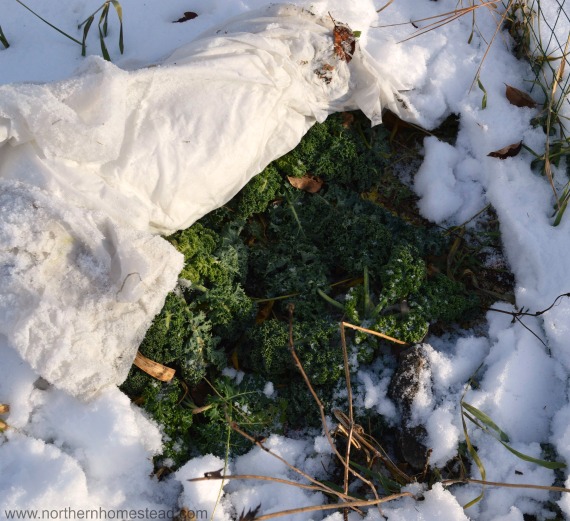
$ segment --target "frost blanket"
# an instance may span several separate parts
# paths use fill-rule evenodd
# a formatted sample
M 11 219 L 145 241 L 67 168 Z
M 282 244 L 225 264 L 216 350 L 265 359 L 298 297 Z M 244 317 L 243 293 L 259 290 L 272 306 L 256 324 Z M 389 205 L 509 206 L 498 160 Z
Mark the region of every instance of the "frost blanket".
M 168 234 L 188 226 L 208 212 L 225 203 L 269 163 L 294 148 L 311 125 L 335 111 L 360 108 L 374 123 L 379 123 L 384 105 L 408 120 L 415 116 L 389 79 L 381 76 L 373 60 L 357 47 L 350 64 L 336 54 L 333 44 L 333 20 L 319 18 L 299 6 L 276 5 L 237 18 L 176 51 L 160 65 L 129 73 L 94 57 L 86 60 L 83 70 L 67 81 L 45 85 L 9 85 L 0 87 L 0 179 L 4 180 L 2 195 L 9 207 L 2 203 L 2 286 L 0 331 L 41 376 L 72 393 L 88 397 L 106 385 L 123 381 L 142 335 L 173 285 L 181 262 L 171 248 L 153 233 Z

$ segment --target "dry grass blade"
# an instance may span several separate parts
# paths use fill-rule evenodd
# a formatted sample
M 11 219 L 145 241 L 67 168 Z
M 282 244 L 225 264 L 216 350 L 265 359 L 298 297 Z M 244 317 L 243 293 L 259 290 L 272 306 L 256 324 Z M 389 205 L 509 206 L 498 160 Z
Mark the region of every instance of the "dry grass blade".
M 289 304 L 289 348 L 294 361 L 304 380 L 319 409 L 322 425 L 331 448 L 344 467 L 350 469 L 347 471 L 353 474 L 353 475 L 369 486 L 376 499 L 379 499 L 376 489 L 372 483 L 359 473 L 350 467 L 348 461 L 346 461 L 338 451 L 328 428 L 323 404 L 316 393 L 309 379 L 295 350 L 293 338 L 293 318 L 294 304 Z
M 438 29 L 470 13 L 474 15 L 477 10 L 483 7 L 491 9 L 496 9 L 496 5 L 500 3 L 504 5 L 503 0 L 489 0 L 489 1 L 460 8 L 433 16 L 401 23 L 373 26 L 376 28 L 383 28 L 402 25 L 406 25 L 410 23 L 416 27 L 418 23 L 425 22 L 434 21 L 412 33 L 409 37 L 402 40 L 399 43 L 405 42 L 434 30 Z M 471 87 L 479 80 L 482 66 L 490 50 L 492 44 L 502 27 L 506 19 L 509 10 L 515 0 L 509 0 L 502 14 L 491 39 L 482 58 L 474 77 Z M 473 33 L 468 39 L 471 41 Z
M 467 7 L 457 9 L 436 15 L 419 19 L 412 20 L 408 22 L 404 22 L 393 24 L 388 24 L 376 26 L 374 28 L 384 28 L 411 24 L 415 26 L 417 24 L 423 22 L 435 21 L 429 24 L 425 27 L 417 30 L 410 37 L 402 41 L 407 41 L 407 40 L 443 26 L 453 21 L 482 7 L 487 7 L 494 6 L 503 0 L 489 0 L 489 1 Z
M 338 498 L 341 502 L 336 504 L 316 506 L 283 511 L 256 517 L 256 521 L 314 511 L 337 510 L 342 510 L 346 520 L 349 508 L 363 515 L 359 507 L 371 506 L 378 506 L 383 503 L 406 496 L 413 496 L 408 492 L 394 494 L 381 498 L 372 482 L 350 467 L 350 446 L 354 444 L 352 438 L 357 436 L 374 449 L 375 454 L 384 457 L 374 446 L 357 434 L 353 418 L 352 399 L 352 394 L 348 356 L 344 326 L 353 327 L 350 324 L 341 323 L 341 339 L 346 381 L 349 403 L 349 416 L 343 415 L 341 422 L 345 428 L 345 432 L 349 441 L 345 458 L 341 455 L 337 449 L 328 427 L 323 404 L 316 393 L 309 379 L 295 350 L 293 336 L 293 317 L 294 305 L 290 304 L 289 309 L 289 347 L 292 357 L 319 409 L 322 424 L 325 434 L 334 453 L 342 464 L 344 469 L 344 485 L 342 491 L 328 486 L 296 467 L 264 445 L 262 441 L 250 435 L 241 429 L 231 418 L 227 417 L 228 424 L 230 428 L 310 482 L 310 486 L 284 479 L 267 476 L 249 475 L 243 475 L 223 476 L 221 470 L 207 474 L 202 478 L 195 478 L 187 481 L 195 482 L 210 480 L 239 479 L 249 479 L 275 482 L 308 490 L 321 492 Z M 369 487 L 375 499 L 369 500 L 356 500 L 348 493 L 350 473 Z M 410 483 L 411 479 L 406 475 L 405 483 Z M 363 328 L 353 326 L 357 329 L 367 331 Z
M 348 439 L 345 458 L 346 464 L 344 468 L 344 493 L 348 495 L 349 479 L 350 453 L 352 445 L 352 441 L 354 430 L 353 405 L 352 398 L 352 391 L 349 366 L 346 342 L 345 329 L 341 323 L 340 329 L 342 350 L 343 352 L 343 361 L 345 372 L 345 378 L 347 390 L 347 398 L 349 410 L 347 439 Z M 348 510 L 344 509 L 343 514 L 346 521 L 348 514 Z M 366 271 L 364 275 L 368 275 Z
M 570 32 L 564 48 L 563 56 L 560 61 L 560 64 L 555 73 L 552 82 L 547 108 L 548 112 L 546 126 L 547 132 L 546 134 L 544 171 L 551 186 L 555 198 L 557 209 L 557 214 L 556 219 L 560 223 L 558 216 L 563 214 L 563 207 L 555 185 L 550 158 L 550 138 L 549 134 L 552 126 L 552 117 L 556 112 L 554 106 L 556 93 L 561 83 L 565 71 L 566 59 L 570 42 Z M 565 93 L 561 96 L 565 98 Z
M 384 339 L 401 345 L 407 346 L 408 344 L 405 342 L 395 338 L 376 331 L 375 331 L 351 324 L 346 322 L 342 322 L 341 325 L 343 327 L 347 327 L 352 329 L 370 334 Z
M 269 476 L 255 475 L 229 475 L 227 476 L 214 473 L 210 475 L 198 478 L 193 478 L 186 481 L 191 482 L 197 482 L 215 480 L 247 480 L 268 481 L 287 485 L 307 490 L 318 491 L 323 492 L 323 484 L 315 485 L 308 485 L 289 480 Z M 349 498 L 348 494 L 346 497 Z
M 466 478 L 454 479 L 444 480 L 441 482 L 443 486 L 450 486 L 456 484 L 478 484 L 488 486 L 510 488 L 529 489 L 544 490 L 556 492 L 570 493 L 570 489 L 560 487 L 529 484 L 516 484 L 512 483 L 498 482 Z
M 379 459 L 386 468 L 391 474 L 395 481 L 400 485 L 407 485 L 413 482 L 413 478 L 409 476 L 397 467 L 397 465 L 392 461 L 381 447 L 373 445 L 365 436 L 361 434 L 361 430 L 364 430 L 359 426 L 353 425 L 353 437 L 352 444 L 365 450 L 369 450 L 375 457 Z M 348 438 L 348 417 L 339 410 L 334 410 L 333 413 L 339 422 L 339 431 L 346 435 Z
M 251 436 L 240 428 L 235 422 L 230 422 L 230 428 L 257 446 L 262 450 L 278 460 L 295 472 L 317 486 L 322 492 L 334 495 L 344 500 L 351 500 L 350 496 L 346 496 L 342 493 L 320 482 L 305 472 L 289 463 L 289 462 L 265 446 L 262 442 Z
M 384 6 L 377 10 L 375 11 L 378 13 L 379 13 L 388 7 L 392 4 L 394 0 L 389 0 Z
M 341 504 L 336 504 L 322 505 L 292 509 L 255 517 L 255 521 L 264 521 L 272 518 L 298 514 L 301 513 L 341 509 L 345 507 L 357 508 L 358 507 L 375 506 L 404 497 L 413 497 L 413 494 L 409 492 L 404 492 L 368 501 L 352 501 Z

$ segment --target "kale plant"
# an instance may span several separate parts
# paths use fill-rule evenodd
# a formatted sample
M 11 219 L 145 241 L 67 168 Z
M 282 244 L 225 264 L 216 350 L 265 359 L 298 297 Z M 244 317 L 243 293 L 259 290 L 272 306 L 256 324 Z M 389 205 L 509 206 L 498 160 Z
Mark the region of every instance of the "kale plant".
M 313 385 L 325 402 L 329 404 L 344 374 L 338 322 L 346 320 L 412 343 L 422 341 L 431 323 L 458 321 L 478 306 L 475 299 L 467 295 L 463 286 L 428 266 L 428 258 L 437 258 L 449 249 L 449 238 L 432 228 L 406 222 L 376 202 L 370 194 L 379 191 L 390 154 L 386 130 L 367 128 L 361 115 L 335 115 L 310 130 L 296 149 L 269 165 L 228 204 L 168 239 L 186 256 L 179 289 L 168 298 L 161 314 L 156 317 L 140 349 L 145 356 L 178 370 L 173 384 L 157 384 L 136 368 L 132 370 L 123 388 L 161 424 L 168 441 L 164 452 L 178 464 L 189 451 L 188 439 L 200 450 L 223 455 L 228 445 L 234 453 L 248 449 L 249 444 L 228 434 L 228 417 L 259 435 L 282 430 L 285 426 L 306 427 L 319 415 L 290 355 L 288 305 L 294 303 L 293 334 L 294 346 Z M 353 369 L 378 357 L 379 340 L 358 334 L 349 347 Z M 309 193 L 292 187 L 289 177 L 320 177 L 323 184 L 318 193 Z M 240 385 L 219 375 L 226 365 L 247 373 Z M 276 395 L 268 397 L 263 391 L 268 381 L 273 383 Z

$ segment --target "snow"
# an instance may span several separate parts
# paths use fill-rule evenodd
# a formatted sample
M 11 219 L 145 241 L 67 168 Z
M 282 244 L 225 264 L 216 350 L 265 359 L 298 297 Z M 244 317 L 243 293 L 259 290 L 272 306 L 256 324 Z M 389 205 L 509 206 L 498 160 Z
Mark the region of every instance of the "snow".
M 496 12 L 479 8 L 473 40 L 470 44 L 471 15 L 401 44 L 413 32 L 411 25 L 385 26 L 454 10 L 456 1 L 397 0 L 380 13 L 372 0 L 297 2 L 326 17 L 319 23 L 289 7 L 289 21 L 227 20 L 270 4 L 268 0 L 234 0 L 150 2 L 123 0 L 126 55 L 118 54 L 116 15 L 111 8 L 108 46 L 115 64 L 80 55 L 79 47 L 31 15 L 17 2 L 3 2 L 2 27 L 12 47 L 0 51 L 0 280 L 0 403 L 10 403 L 10 413 L 1 417 L 11 426 L 0 439 L 0 520 L 7 516 L 6 509 L 102 509 L 205 510 L 220 521 L 261 505 L 260 514 L 324 502 L 321 494 L 274 483 L 232 479 L 222 490 L 220 481 L 190 483 L 186 480 L 227 467 L 227 474 L 258 474 L 300 480 L 290 469 L 258 448 L 228 463 L 208 454 L 192 460 L 163 482 L 152 478 L 152 456 L 160 452 L 161 432 L 114 386 L 124 378 L 143 333 L 176 280 L 182 259 L 154 232 L 178 229 L 229 197 L 268 162 L 293 147 L 310 125 L 338 107 L 361 107 L 377 118 L 380 100 L 402 111 L 393 98 L 395 88 L 405 92 L 411 107 L 404 115 L 431 129 L 452 112 L 460 115 L 460 131 L 454 146 L 429 137 L 424 140 L 424 161 L 414 183 L 422 215 L 441 225 L 462 224 L 490 202 L 499 218 L 506 256 L 516 279 L 516 303 L 533 311 L 545 309 L 566 291 L 570 262 L 569 218 L 552 227 L 553 194 L 549 182 L 532 171 L 529 151 L 502 161 L 487 154 L 521 140 L 533 150 L 543 150 L 544 134 L 530 123 L 540 110 L 513 106 L 505 99 L 505 83 L 525 90 L 532 71 L 512 55 L 501 35 L 493 41 L 479 76 L 488 97 L 483 109 L 483 92 L 474 80 L 497 24 Z M 412 423 L 425 426 L 433 464 L 444 465 L 464 438 L 460 407 L 461 399 L 486 412 L 508 435 L 515 450 L 542 459 L 541 444 L 551 443 L 563 460 L 570 462 L 570 404 L 567 391 L 570 373 L 570 301 L 563 298 L 543 316 L 521 318 L 537 337 L 507 314 L 489 311 L 485 328 L 442 338 L 428 337 L 422 348 L 429 363 L 412 408 Z M 481 492 L 479 485 L 445 487 L 437 483 L 429 490 L 414 484 L 411 496 L 382 505 L 382 513 L 389 521 L 414 519 L 520 521 L 524 514 L 545 518 L 547 501 L 555 501 L 570 519 L 570 497 L 541 490 L 487 487 L 482 501 L 468 509 L 461 508 Z M 328 85 L 315 94 L 312 74 L 297 74 L 282 46 L 271 61 L 260 49 L 259 32 L 272 31 L 279 45 L 291 46 L 294 58 L 320 59 L 325 33 L 331 28 L 327 13 L 361 31 L 363 52 Z M 239 88 L 245 46 L 256 47 L 274 81 L 264 85 L 260 74 L 257 90 L 266 105 L 251 100 L 236 111 L 233 103 L 207 104 L 208 94 L 189 70 L 202 60 L 207 64 L 199 72 L 220 73 L 211 57 L 228 43 L 211 29 L 220 26 L 230 30 L 249 29 L 227 48 L 225 87 L 245 102 L 252 87 Z M 477 446 L 489 480 L 553 485 L 555 472 L 517 458 L 494 439 L 469 425 L 471 440 Z M 266 445 L 300 468 L 324 479 L 331 452 L 322 435 L 307 440 L 270 436 Z M 355 406 L 372 409 L 394 422 L 398 413 L 387 396 L 390 368 L 375 366 L 357 372 Z M 77 25 L 101 4 L 85 0 L 48 3 L 30 0 L 26 4 L 78 39 Z M 184 138 L 190 122 L 188 99 L 194 99 L 211 120 L 188 152 L 167 144 Z M 196 207 L 187 208 L 171 195 L 189 196 L 211 173 L 214 180 Z M 313 40 L 294 46 L 295 23 L 312 28 Z M 243 153 L 240 179 L 229 179 L 228 157 L 233 161 Z M 293 519 L 342 519 L 336 514 L 300 514 Z M 96 29 L 91 31 L 87 53 L 99 53 Z M 540 7 L 554 18 L 558 2 L 542 0 Z M 171 23 L 188 10 L 199 16 L 185 23 Z M 565 21 L 558 26 L 558 39 L 565 43 L 568 29 Z M 369 510 L 366 520 L 383 519 L 377 509 Z M 554 171 L 558 185 L 564 185 L 563 167 Z M 265 134 L 254 146 L 241 139 Z M 187 161 L 192 182 L 179 174 Z M 515 308 L 499 302 L 493 307 L 508 312 Z M 248 127 L 248 133 L 235 135 L 237 126 Z M 564 470 L 565 486 L 570 486 L 569 470 Z M 234 134 L 216 135 L 227 126 Z M 469 389 L 469 379 L 476 378 L 478 385 Z M 474 465 L 470 476 L 480 477 Z

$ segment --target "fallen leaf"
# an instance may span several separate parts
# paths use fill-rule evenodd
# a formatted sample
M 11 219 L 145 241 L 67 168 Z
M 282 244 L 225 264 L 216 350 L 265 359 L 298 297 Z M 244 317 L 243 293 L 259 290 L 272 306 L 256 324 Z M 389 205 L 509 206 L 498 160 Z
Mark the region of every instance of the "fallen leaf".
M 355 52 L 356 38 L 360 36 L 360 32 L 354 33 L 347 24 L 337 22 L 329 12 L 329 15 L 334 24 L 333 35 L 335 54 L 342 60 L 346 60 L 348 64 L 351 60 Z
M 510 103 L 518 107 L 525 107 L 534 108 L 538 105 L 532 97 L 527 93 L 516 88 L 506 84 L 506 97 Z
M 356 39 L 353 32 L 347 25 L 334 22 L 336 23 L 333 31 L 334 45 L 334 49 L 337 56 L 342 60 L 350 62 L 355 51 Z
M 0 414 L 5 414 L 9 412 L 10 410 L 9 405 L 5 404 L 0 404 Z
M 269 300 L 259 305 L 258 310 L 256 317 L 256 324 L 260 324 L 266 321 L 271 315 L 275 301 L 276 300 Z
M 489 157 L 499 158 L 499 159 L 503 160 L 509 157 L 513 157 L 519 154 L 522 148 L 522 141 L 509 145 L 503 148 L 488 154 Z
M 347 129 L 351 127 L 355 119 L 353 114 L 348 112 L 343 112 L 342 115 L 342 126 Z
M 309 193 L 317 193 L 321 188 L 323 184 L 323 180 L 317 177 L 306 175 L 300 178 L 287 176 L 287 178 L 291 185 L 296 188 L 305 191 Z
M 198 17 L 198 14 L 194 12 L 184 12 L 184 16 L 173 22 L 174 23 L 180 23 L 188 21 Z

